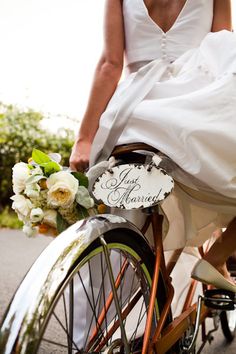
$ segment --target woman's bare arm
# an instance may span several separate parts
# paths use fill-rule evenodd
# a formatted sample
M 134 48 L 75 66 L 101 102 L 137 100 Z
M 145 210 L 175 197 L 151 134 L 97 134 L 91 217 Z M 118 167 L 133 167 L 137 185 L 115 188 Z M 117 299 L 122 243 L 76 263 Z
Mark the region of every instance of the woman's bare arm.
M 121 75 L 123 67 L 124 45 L 124 34 L 122 8 L 122 0 L 106 0 L 104 23 L 104 47 L 102 55 L 97 65 L 91 90 L 86 111 L 84 115 L 78 136 L 73 147 L 70 159 L 70 166 L 72 169 L 83 170 L 88 166 L 91 145 L 99 125 L 99 120 L 115 90 Z
M 231 31 L 232 31 L 232 21 L 231 4 L 231 0 L 214 0 L 214 14 L 212 26 L 212 32 L 216 32 L 225 29 Z

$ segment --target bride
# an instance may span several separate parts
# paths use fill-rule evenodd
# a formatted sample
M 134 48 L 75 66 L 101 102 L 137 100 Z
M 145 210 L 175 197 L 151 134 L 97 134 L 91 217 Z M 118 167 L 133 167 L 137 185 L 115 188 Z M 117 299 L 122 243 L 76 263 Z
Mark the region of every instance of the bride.
M 166 249 L 174 249 L 186 246 L 199 246 L 217 229 L 226 228 L 202 260 L 198 261 L 192 272 L 193 277 L 203 282 L 236 292 L 236 286 L 231 279 L 226 267 L 226 260 L 236 248 L 236 115 L 236 37 L 232 30 L 230 0 L 107 0 L 105 10 L 104 39 L 104 49 L 96 70 L 86 111 L 70 157 L 70 165 L 72 169 L 83 170 L 108 157 L 115 145 L 134 142 L 143 142 L 153 146 L 172 160 L 174 165 L 175 191 L 162 205 L 169 228 L 164 231 Z M 124 67 L 126 72 L 125 78 L 119 83 Z

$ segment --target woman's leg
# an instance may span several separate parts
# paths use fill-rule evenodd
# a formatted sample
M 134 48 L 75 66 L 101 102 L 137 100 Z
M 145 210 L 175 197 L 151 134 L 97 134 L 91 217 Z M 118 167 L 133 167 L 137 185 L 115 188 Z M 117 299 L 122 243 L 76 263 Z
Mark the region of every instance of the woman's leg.
M 218 270 L 228 279 L 232 281 L 226 267 L 226 262 L 228 258 L 236 249 L 236 216 L 230 223 L 227 228 L 222 234 L 215 242 L 207 253 L 203 258 Z

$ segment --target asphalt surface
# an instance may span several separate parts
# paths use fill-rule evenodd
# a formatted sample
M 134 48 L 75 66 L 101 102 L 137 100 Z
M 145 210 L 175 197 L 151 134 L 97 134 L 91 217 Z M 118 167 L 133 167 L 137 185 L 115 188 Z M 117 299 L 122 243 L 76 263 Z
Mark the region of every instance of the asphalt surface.
M 37 236 L 34 238 L 27 238 L 22 232 L 13 230 L 1 229 L 0 232 L 0 303 L 0 321 L 6 308 L 23 277 L 34 261 L 41 252 L 52 240 L 52 238 L 41 236 Z M 225 340 L 220 328 L 219 328 L 214 336 L 214 340 L 210 345 L 208 342 L 202 352 L 204 354 L 214 353 L 216 351 L 220 354 L 236 354 L 236 338 L 232 343 L 228 344 Z M 210 319 L 207 324 L 208 328 L 212 329 L 212 322 Z

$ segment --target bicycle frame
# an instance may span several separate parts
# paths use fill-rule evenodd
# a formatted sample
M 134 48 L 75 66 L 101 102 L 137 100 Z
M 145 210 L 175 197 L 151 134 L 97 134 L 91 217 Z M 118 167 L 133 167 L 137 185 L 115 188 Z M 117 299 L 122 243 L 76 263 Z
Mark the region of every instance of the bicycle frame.
M 152 281 L 152 286 L 145 333 L 143 343 L 142 354 L 153 353 L 164 354 L 177 342 L 188 328 L 191 325 L 195 323 L 197 312 L 196 313 L 197 303 L 192 304 L 198 281 L 191 279 L 188 290 L 182 310 L 180 315 L 176 318 L 165 328 L 165 321 L 171 309 L 171 305 L 174 295 L 174 290 L 171 281 L 170 275 L 183 251 L 183 249 L 177 249 L 173 254 L 167 265 L 165 261 L 162 238 L 162 215 L 158 215 L 158 210 L 153 207 L 144 224 L 141 230 L 144 235 L 149 227 L 152 226 L 152 232 L 155 245 L 155 249 L 154 251 L 156 256 L 154 273 Z M 162 311 L 153 337 L 151 343 L 150 341 L 151 325 L 157 286 L 158 282 L 158 278 L 160 271 L 166 285 L 168 296 L 163 311 Z M 112 153 L 114 157 L 123 159 L 126 155 L 128 157 L 128 161 L 133 159 L 133 153 L 136 151 L 147 151 L 156 153 L 157 151 L 152 147 L 143 143 L 134 143 L 130 144 L 117 146 Z M 201 308 L 201 312 L 199 322 L 203 323 L 202 330 L 202 340 L 205 341 L 207 337 L 204 321 L 206 317 L 210 315 L 211 311 L 203 305 Z M 202 257 L 204 253 L 203 247 L 199 247 L 199 251 Z M 202 284 L 203 292 L 207 289 L 206 285 Z
M 196 317 L 196 303 L 192 304 L 196 288 L 197 282 L 196 280 L 191 280 L 182 311 L 182 313 L 165 328 L 164 327 L 167 316 L 170 311 L 172 301 L 174 294 L 174 290 L 171 281 L 170 274 L 177 262 L 183 250 L 184 249 L 176 250 L 167 265 L 165 263 L 163 246 L 162 241 L 162 216 L 155 212 L 148 216 L 146 221 L 142 229 L 144 233 L 151 224 L 155 243 L 155 249 L 156 257 L 155 268 L 152 285 L 151 296 L 143 345 L 142 354 L 149 353 L 153 353 L 164 354 L 177 342 L 188 328 L 195 323 Z M 158 276 L 161 271 L 163 278 L 168 290 L 167 292 L 168 296 L 163 310 L 160 316 L 158 324 L 151 342 L 149 341 L 150 336 L 152 315 L 153 313 L 156 290 L 158 280 Z M 203 305 L 200 317 L 200 323 L 202 323 L 206 317 L 210 315 L 210 310 Z M 202 336 L 204 340 L 206 336 L 205 329 L 203 328 Z M 200 251 L 203 255 L 203 250 L 201 246 Z M 203 290 L 207 287 L 203 284 Z

